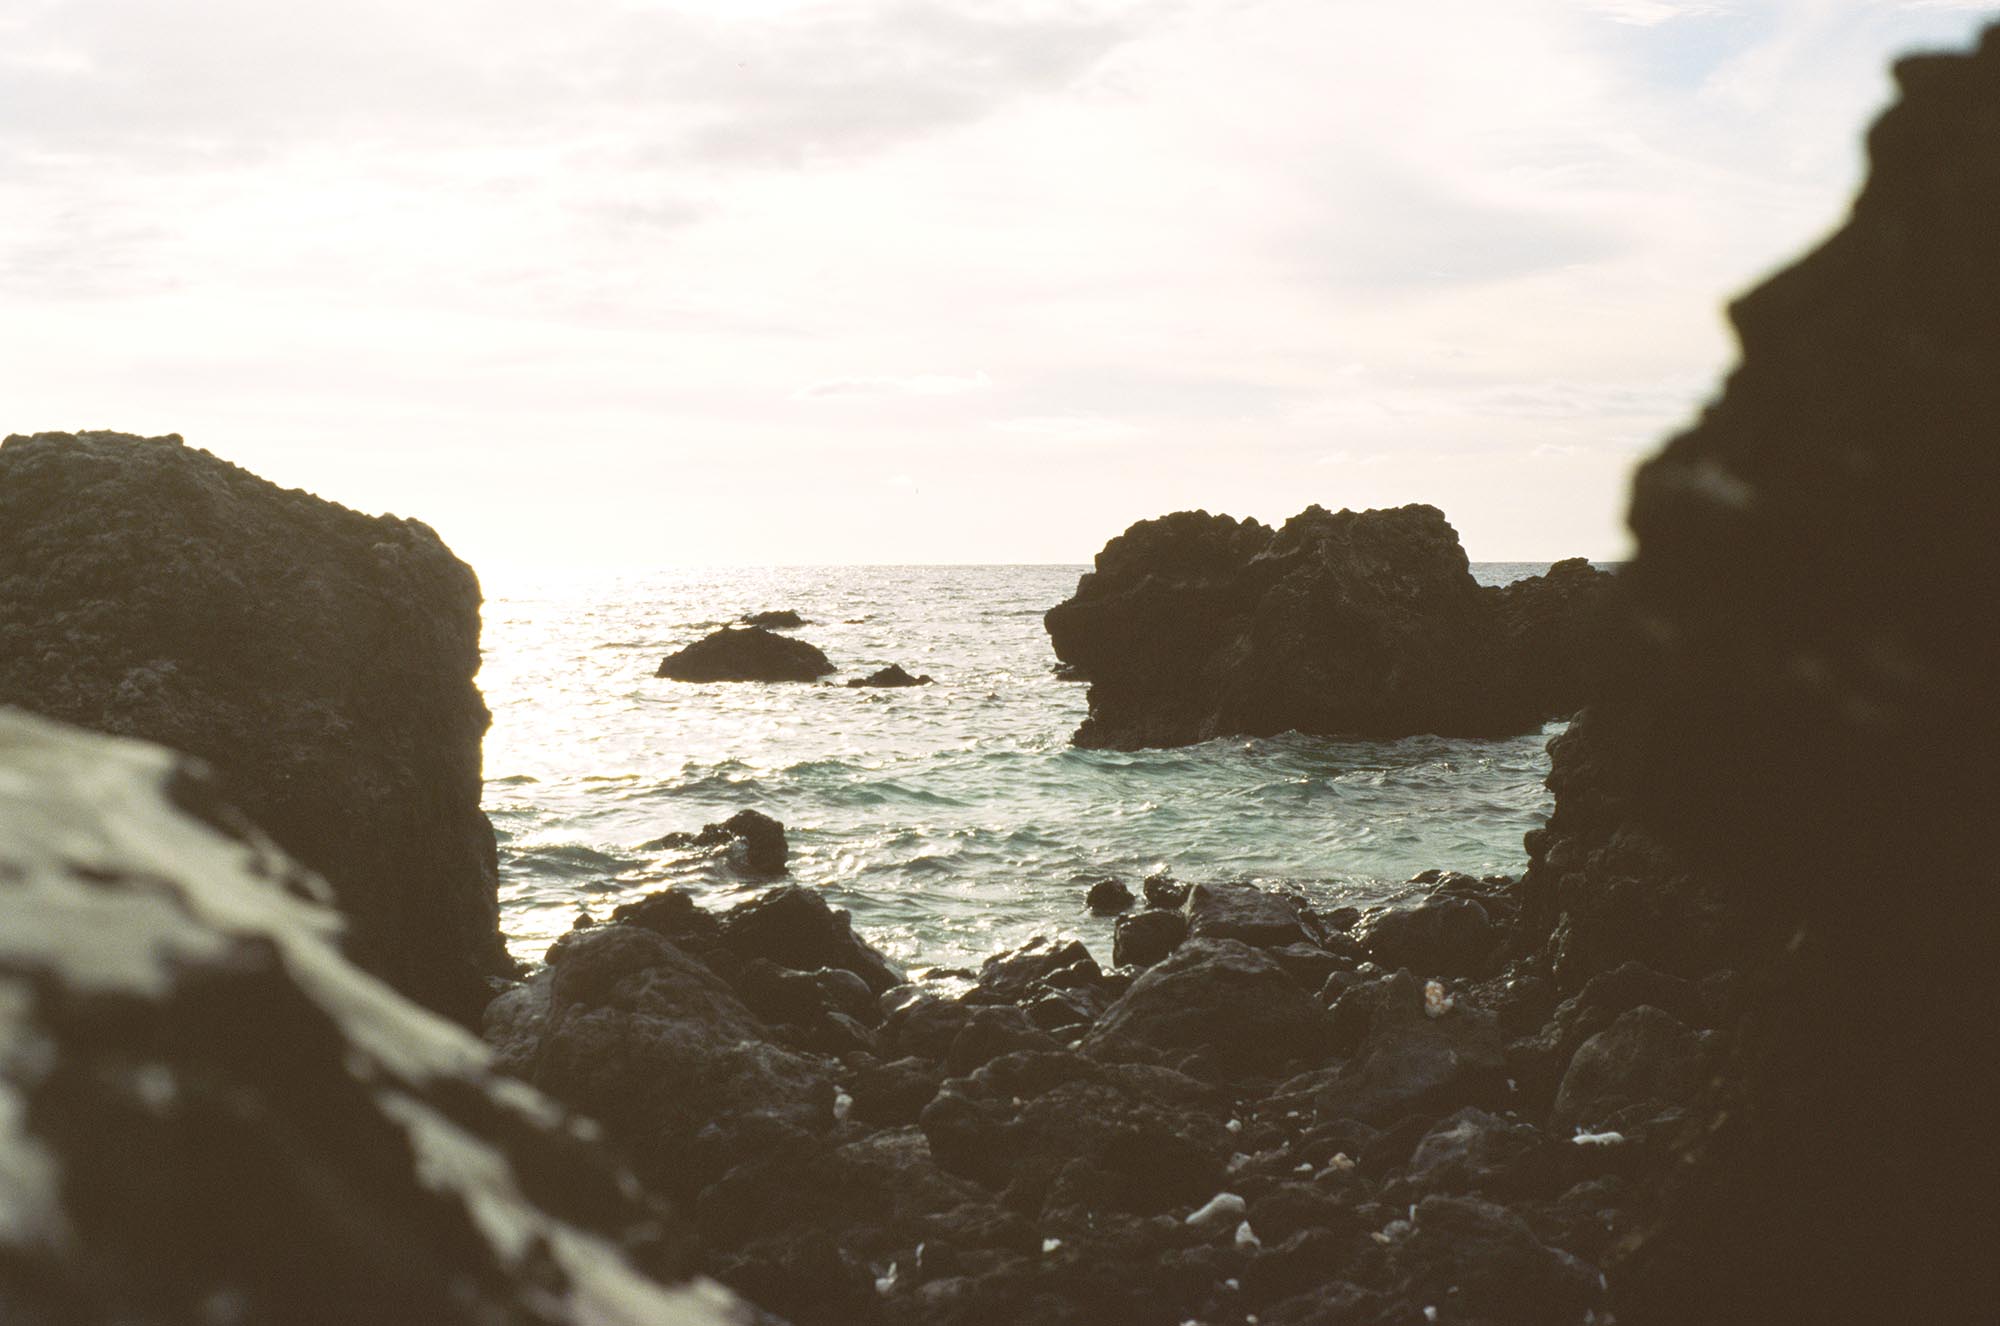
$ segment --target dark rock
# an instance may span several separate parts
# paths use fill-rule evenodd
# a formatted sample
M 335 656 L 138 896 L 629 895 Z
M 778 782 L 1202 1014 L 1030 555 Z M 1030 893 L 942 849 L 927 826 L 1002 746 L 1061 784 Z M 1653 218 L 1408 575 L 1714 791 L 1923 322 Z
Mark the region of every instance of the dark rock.
M 1057 656 L 1091 680 L 1090 715 L 1075 737 L 1078 745 L 1127 748 L 1185 744 L 1227 734 L 1270 735 L 1288 730 L 1383 737 L 1412 734 L 1499 735 L 1526 731 L 1577 708 L 1584 698 L 1563 688 L 1581 675 L 1577 653 L 1608 576 L 1568 562 L 1550 584 L 1491 590 L 1475 584 L 1454 530 L 1432 506 L 1331 514 L 1314 505 L 1275 531 L 1255 522 L 1189 511 L 1138 523 L 1107 544 L 1071 599 L 1049 611 L 1045 621 Z
M 1002 1055 L 1022 1051 L 1055 1051 L 1061 1048 L 1049 1034 L 1035 1026 L 1024 1010 L 1014 1007 L 989 1005 L 972 1007 L 964 1024 L 953 1039 L 945 1058 L 946 1071 L 954 1077 L 970 1073 Z
M 420 1002 L 470 1023 L 488 998 L 487 976 L 511 970 L 498 934 L 494 834 L 481 810 L 481 740 L 490 718 L 473 680 L 479 666 L 479 584 L 427 526 L 413 520 L 366 516 L 296 490 L 283 490 L 172 436 L 144 439 L 109 432 L 10 437 L 0 448 L 0 700 L 101 731 L 146 738 L 201 757 L 221 772 L 227 794 L 287 851 L 332 884 L 356 960 Z
M 1311 1060 L 1321 1052 L 1325 1037 L 1324 1015 L 1314 999 L 1269 956 L 1235 940 L 1189 940 L 1161 963 L 1149 969 L 1098 1022 L 1082 1045 L 1085 1053 L 1100 1060 L 1156 1062 L 1175 1067 L 1197 1063 L 1219 1074 L 1272 1074 L 1301 1059 Z
M 1398 1291 L 1413 1302 L 1449 1303 L 1471 1320 L 1518 1326 L 1549 1326 L 1554 1323 L 1583 1324 L 1603 1299 L 1597 1270 L 1565 1252 L 1545 1246 L 1521 1218 L 1502 1207 L 1475 1198 L 1430 1197 L 1417 1204 L 1409 1233 L 1391 1243 L 1390 1263 L 1403 1282 Z
M 1609 1027 L 1618 1016 L 1641 1005 L 1652 1005 L 1690 1025 L 1703 1028 L 1714 1023 L 1699 985 L 1653 971 L 1633 961 L 1607 972 L 1594 976 L 1579 993 L 1564 1001 L 1541 1027 L 1507 1047 L 1511 1070 L 1519 1080 L 1523 1098 L 1541 1105 L 1551 1104 L 1560 1079 L 1583 1042 Z
M 1565 1142 L 1553 1141 L 1532 1125 L 1508 1121 L 1478 1108 L 1469 1107 L 1458 1111 L 1426 1132 L 1408 1158 L 1402 1184 L 1419 1192 L 1473 1194 L 1497 1200 L 1555 1197 L 1567 1178 L 1563 1161 L 1573 1150 Z
M 690 895 L 678 889 L 669 888 L 649 894 L 634 902 L 620 905 L 613 910 L 610 921 L 646 928 L 677 942 L 703 944 L 715 941 L 720 935 L 720 926 L 714 915 L 698 906 Z
M 732 863 L 745 873 L 756 875 L 785 873 L 790 849 L 782 822 L 754 810 L 745 809 L 720 822 L 706 825 L 696 834 L 681 832 L 669 834 L 643 845 L 646 850 L 683 850 L 695 848 L 724 848 Z
M 1476 900 L 1433 896 L 1412 906 L 1387 909 L 1365 920 L 1357 937 L 1370 957 L 1388 969 L 1407 967 L 1420 976 L 1468 975 L 1481 971 L 1500 938 L 1486 911 Z
M 883 1026 L 885 1043 L 900 1054 L 916 1056 L 942 1062 L 959 1033 L 970 1018 L 972 1006 L 955 1000 L 948 1000 L 928 991 L 919 991 L 916 996 L 886 1014 Z
M 1179 909 L 1185 904 L 1189 890 L 1189 885 L 1175 880 L 1164 874 L 1155 874 L 1143 880 L 1143 893 L 1148 907 Z
M 1093 914 L 1102 916 L 1115 915 L 1132 907 L 1135 900 L 1130 888 L 1117 878 L 1104 878 L 1092 884 L 1086 896 L 1086 906 Z
M 934 1060 L 915 1057 L 906 1057 L 858 1069 L 850 1088 L 853 1118 L 881 1126 L 914 1124 L 923 1108 L 935 1096 L 945 1074 Z
M 903 688 L 932 684 L 934 679 L 927 674 L 912 676 L 899 665 L 892 664 L 864 677 L 849 680 L 845 683 L 848 688 Z
M 756 626 L 723 629 L 685 647 L 664 659 L 655 675 L 686 682 L 768 682 L 813 681 L 836 670 L 823 653 L 810 644 Z
M 788 609 L 747 613 L 739 619 L 740 623 L 746 626 L 774 629 L 787 629 L 801 627 L 809 623 L 796 611 Z
M 1187 919 L 1179 910 L 1150 909 L 1136 914 L 1119 917 L 1114 926 L 1113 959 L 1115 965 L 1147 967 L 1162 961 L 1180 944 L 1187 934 Z
M 1024 946 L 990 957 L 981 966 L 976 984 L 964 997 L 968 1004 L 1017 1004 L 1030 996 L 1038 986 L 1050 988 L 1098 984 L 1103 973 L 1080 941 L 1037 937 Z
M 1592 1036 L 1579 1047 L 1560 1084 L 1550 1121 L 1554 1129 L 1597 1125 L 1618 1111 L 1635 1104 L 1678 1104 L 1690 1099 L 1701 1082 L 1704 1056 L 1699 1036 L 1659 1008 L 1642 1005 L 1620 1015 L 1607 1029 Z
M 801 886 L 787 885 L 769 891 L 724 913 L 720 920 L 721 944 L 745 959 L 761 957 L 802 972 L 830 968 L 852 972 L 878 994 L 902 983 L 903 973 L 883 955 L 854 934 L 848 913 L 830 907 L 820 895 Z
M 1321 1118 L 1347 1117 L 1377 1124 L 1424 1110 L 1441 1111 L 1466 1105 L 1499 1103 L 1505 1092 L 1505 1055 L 1496 1017 L 1490 1012 L 1461 1003 L 1438 1016 L 1427 1015 L 1424 985 L 1405 971 L 1379 981 L 1366 1032 L 1352 1060 L 1338 1070 L 1326 1070 L 1287 1087 L 1287 1091 L 1310 1089 Z M 1342 999 L 1360 997 L 1359 990 Z
M 1254 886 L 1233 884 L 1196 884 L 1191 888 L 1184 906 L 1190 938 L 1236 940 L 1256 947 L 1279 948 L 1296 943 L 1313 943 L 1319 938 L 1301 899 L 1265 891 Z
M 1341 956 L 1315 944 L 1296 943 L 1266 950 L 1304 989 L 1311 991 L 1321 990 L 1334 972 L 1352 970 L 1354 964 Z
M 479 1043 L 346 962 L 334 946 L 344 920 L 323 905 L 332 893 L 229 806 L 204 770 L 164 748 L 101 737 L 11 711 L 0 711 L 0 1042 L 12 1048 L 0 1070 L 0 1161 L 7 1213 L 0 1318 L 27 1323 L 132 1321 L 590 1323 L 608 1319 L 707 1322 L 739 1320 L 713 1287 L 667 1288 L 653 1277 L 684 1277 L 694 1256 L 689 1232 L 543 1096 L 496 1074 Z

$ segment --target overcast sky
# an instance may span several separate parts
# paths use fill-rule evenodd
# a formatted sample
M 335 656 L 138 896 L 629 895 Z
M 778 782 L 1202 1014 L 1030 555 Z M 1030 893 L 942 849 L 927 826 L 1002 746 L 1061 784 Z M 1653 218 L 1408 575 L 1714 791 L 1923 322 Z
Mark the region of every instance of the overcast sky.
M 75 0 L 0 1 L 0 432 L 93 428 L 176 433 L 283 484 L 429 521 L 492 582 L 526 570 L 710 562 L 1083 561 L 1132 520 L 1192 506 L 1279 521 L 1303 506 L 1441 505 L 1477 560 L 1619 555 L 1629 466 L 1699 407 L 1733 357 L 1719 302 L 1836 225 L 1860 176 L 1859 133 L 1891 96 L 1886 61 L 1906 49 L 1965 44 L 1994 6 L 1946 0 L 647 0 Z

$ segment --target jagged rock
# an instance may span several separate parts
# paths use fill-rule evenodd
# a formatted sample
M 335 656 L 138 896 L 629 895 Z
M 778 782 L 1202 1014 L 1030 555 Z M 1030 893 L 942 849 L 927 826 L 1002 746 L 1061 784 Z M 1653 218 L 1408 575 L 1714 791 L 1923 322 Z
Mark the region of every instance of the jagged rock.
M 1692 1027 L 1705 1028 L 1714 1025 L 1718 1013 L 1697 983 L 1655 972 L 1636 962 L 1629 962 L 1592 978 L 1579 993 L 1562 1002 L 1542 1026 L 1508 1047 L 1509 1064 L 1525 1099 L 1541 1104 L 1551 1104 L 1560 1081 L 1580 1045 L 1609 1026 L 1623 1013 L 1644 1004 L 1658 1008 Z
M 1177 910 L 1149 909 L 1137 914 L 1119 917 L 1114 926 L 1113 945 L 1113 961 L 1115 965 L 1149 967 L 1165 959 L 1187 936 L 1186 916 Z
M 1097 881 L 1090 886 L 1085 899 L 1086 906 L 1094 915 L 1105 916 L 1115 915 L 1128 909 L 1134 904 L 1135 899 L 1129 887 L 1116 878 L 1106 878 Z
M 1496 1105 L 1505 1094 L 1506 1061 L 1497 1018 L 1491 1012 L 1461 1003 L 1439 1017 L 1427 1011 L 1424 985 L 1405 970 L 1376 983 L 1372 989 L 1353 991 L 1341 1001 L 1367 999 L 1371 1006 L 1366 1032 L 1349 1063 L 1310 1074 L 1285 1086 L 1284 1095 L 1309 1094 L 1321 1119 L 1350 1118 L 1379 1125 L 1421 1111 L 1442 1111 L 1466 1105 Z
M 261 1323 L 351 1320 L 462 1323 L 718 1322 L 743 1320 L 716 1288 L 654 1280 L 685 1275 L 692 1254 L 688 1234 L 546 1098 L 496 1073 L 475 1040 L 346 962 L 334 946 L 343 920 L 322 905 L 333 894 L 232 809 L 204 770 L 158 746 L 108 739 L 8 710 L 0 712 L 0 1046 L 0 1262 L 0 1320 L 29 1322 L 228 1320 Z
M 1702 1082 L 1703 1048 L 1699 1036 L 1669 1014 L 1645 1004 L 1623 1012 L 1609 1027 L 1585 1040 L 1573 1057 L 1559 1087 L 1549 1123 L 1556 1129 L 1596 1126 L 1620 1110 L 1638 1104 L 1679 1104 L 1685 1102 Z
M 407 994 L 462 1021 L 473 1021 L 489 995 L 487 976 L 510 970 L 498 933 L 494 834 L 481 810 L 481 740 L 490 716 L 472 679 L 479 668 L 479 584 L 425 524 L 392 516 L 372 517 L 269 483 L 170 436 L 145 439 L 110 432 L 9 437 L 0 448 L 0 700 L 100 731 L 146 738 L 201 757 L 222 772 L 230 796 L 290 854 L 327 878 L 348 917 L 353 956 Z
M 771 890 L 726 912 L 720 919 L 720 943 L 746 960 L 761 957 L 802 972 L 830 968 L 852 972 L 878 994 L 904 982 L 904 973 L 878 951 L 854 934 L 848 912 L 830 907 L 819 894 L 794 884 Z
M 933 679 L 928 674 L 913 676 L 897 664 L 892 664 L 864 677 L 851 679 L 845 683 L 848 688 L 903 688 L 933 684 Z
M 692 848 L 720 847 L 726 849 L 731 862 L 747 873 L 761 875 L 785 873 L 789 850 L 783 823 L 758 811 L 746 809 L 721 822 L 708 824 L 697 834 L 681 832 L 672 833 L 643 845 L 648 850 L 682 850 Z
M 1039 986 L 1054 988 L 1097 985 L 1102 979 L 1102 972 L 1083 944 L 1075 940 L 1061 940 L 1038 936 L 1022 947 L 991 956 L 981 966 L 977 983 L 965 996 L 966 1003 L 1018 1004 Z
M 1238 941 L 1189 939 L 1162 962 L 1148 969 L 1098 1022 L 1082 1043 L 1085 1054 L 1110 1062 L 1149 1061 L 1201 1075 L 1272 1075 L 1297 1060 L 1314 1058 L 1323 1051 L 1326 1030 L 1323 1013 L 1315 1001 L 1271 956 Z
M 1493 1203 L 1466 1197 L 1427 1197 L 1416 1206 L 1408 1233 L 1390 1243 L 1389 1259 L 1396 1274 L 1403 1279 L 1398 1292 L 1411 1302 L 1449 1303 L 1471 1320 L 1516 1326 L 1585 1325 L 1604 1300 L 1597 1271 L 1575 1257 L 1544 1244 L 1521 1217 Z
M 739 620 L 742 625 L 770 629 L 784 629 L 799 628 L 809 623 L 795 610 L 785 609 L 764 611 L 744 614 Z
M 1148 907 L 1178 909 L 1185 904 L 1191 886 L 1164 874 L 1154 874 L 1143 881 L 1143 893 Z
M 768 682 L 813 681 L 836 670 L 821 651 L 804 641 L 786 637 L 757 626 L 721 629 L 663 659 L 656 676 L 687 682 Z
M 1196 884 L 1190 889 L 1184 907 L 1189 938 L 1236 940 L 1256 947 L 1280 948 L 1297 943 L 1314 943 L 1320 936 L 1302 900 L 1247 885 L 1231 884 Z
M 1049 611 L 1045 620 L 1057 657 L 1091 680 L 1090 714 L 1076 735 L 1077 745 L 1126 748 L 1185 744 L 1228 734 L 1269 735 L 1285 731 L 1386 737 L 1428 732 L 1470 736 L 1520 733 L 1581 706 L 1585 695 L 1564 688 L 1581 677 L 1581 662 L 1547 669 L 1548 658 L 1579 650 L 1609 576 L 1570 562 L 1544 585 L 1490 591 L 1475 584 L 1454 530 L 1434 507 L 1330 513 L 1314 505 L 1275 531 L 1255 522 L 1189 511 L 1138 523 L 1107 544 L 1071 599 Z
M 1411 906 L 1386 909 L 1364 920 L 1357 937 L 1370 958 L 1392 970 L 1405 966 L 1422 976 L 1462 975 L 1478 973 L 1500 939 L 1484 907 L 1469 898 L 1429 897 Z

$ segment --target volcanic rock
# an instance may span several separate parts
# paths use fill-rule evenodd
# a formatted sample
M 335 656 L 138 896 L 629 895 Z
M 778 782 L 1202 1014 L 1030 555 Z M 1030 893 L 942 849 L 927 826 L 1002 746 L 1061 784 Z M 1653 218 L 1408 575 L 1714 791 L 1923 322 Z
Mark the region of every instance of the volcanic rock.
M 1269 735 L 1285 731 L 1388 737 L 1420 733 L 1473 736 L 1520 733 L 1579 708 L 1588 654 L 1589 625 L 1611 577 L 1580 563 L 1563 563 L 1562 574 L 1505 592 L 1476 585 L 1454 530 L 1436 508 L 1416 505 L 1355 513 L 1310 507 L 1276 531 L 1255 522 L 1189 511 L 1138 523 L 1107 544 L 1071 599 L 1049 611 L 1045 620 L 1057 657 L 1091 680 L 1090 714 L 1074 738 L 1081 747 L 1178 746 L 1227 734 Z
M 1236 940 L 1190 939 L 1138 978 L 1084 1039 L 1084 1053 L 1107 1062 L 1154 1062 L 1200 1075 L 1274 1074 L 1293 1061 L 1318 1055 L 1325 1044 L 1325 1016 L 1315 1001 L 1271 956 Z
M 801 627 L 809 623 L 796 611 L 788 609 L 757 612 L 745 614 L 739 619 L 742 625 L 772 629 L 787 629 Z
M 809 644 L 756 626 L 721 629 L 663 659 L 655 675 L 686 682 L 811 682 L 836 670 L 821 651 Z
M 720 919 L 720 943 L 746 960 L 761 957 L 802 972 L 829 967 L 853 973 L 878 994 L 902 983 L 904 974 L 881 953 L 854 934 L 849 913 L 830 907 L 818 893 L 790 884 L 769 891 L 728 911 Z
M 933 684 L 933 679 L 928 675 L 913 676 L 897 664 L 892 664 L 864 677 L 851 679 L 845 683 L 848 688 L 897 688 L 912 687 Z
M 284 490 L 173 437 L 142 438 L 103 432 L 9 437 L 0 448 L 0 700 L 100 731 L 146 738 L 201 757 L 221 772 L 231 797 L 287 851 L 332 884 L 356 960 L 420 1002 L 469 1022 L 488 999 L 487 976 L 511 970 L 498 934 L 494 832 L 481 810 L 481 740 L 490 718 L 473 679 L 479 667 L 479 588 L 473 573 L 421 522 L 363 515 L 297 490 Z
M 1119 879 L 1106 877 L 1091 884 L 1086 896 L 1086 906 L 1094 915 L 1105 916 L 1115 915 L 1130 908 L 1135 900 L 1130 888 Z
M 681 832 L 669 834 L 645 844 L 646 850 L 681 850 L 690 848 L 719 847 L 726 849 L 732 862 L 747 874 L 783 874 L 790 854 L 783 823 L 758 811 L 746 809 L 721 822 L 707 824 L 697 835 Z
M 348 963 L 334 946 L 344 919 L 323 905 L 333 894 L 232 808 L 203 768 L 158 746 L 105 738 L 11 711 L 0 711 L 0 1043 L 11 1048 L 0 1067 L 1 1317 L 10 1322 L 146 1321 L 536 1323 L 740 1321 L 713 1286 L 661 1284 L 684 1276 L 693 1253 L 687 1230 L 539 1093 L 495 1075 L 480 1044 Z
M 1246 885 L 1205 883 L 1192 885 L 1184 905 L 1188 935 L 1192 938 L 1236 940 L 1256 947 L 1278 948 L 1297 943 L 1313 943 L 1320 937 L 1300 899 Z
M 1180 911 L 1153 908 L 1136 914 L 1119 917 L 1114 926 L 1113 949 L 1113 965 L 1146 967 L 1162 961 L 1187 935 L 1187 919 Z

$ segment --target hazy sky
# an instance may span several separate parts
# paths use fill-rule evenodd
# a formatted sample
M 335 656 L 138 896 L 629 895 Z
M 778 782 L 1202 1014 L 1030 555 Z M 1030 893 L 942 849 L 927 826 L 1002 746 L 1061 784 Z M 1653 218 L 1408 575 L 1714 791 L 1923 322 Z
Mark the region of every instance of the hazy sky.
M 1993 5 L 1901 0 L 592 0 L 176 0 L 0 0 L 0 432 L 90 428 L 174 432 L 281 483 L 427 520 L 493 581 L 524 569 L 693 562 L 1082 561 L 1132 520 L 1194 505 L 1276 521 L 1301 508 L 1435 502 L 1453 518 L 1475 560 L 1619 554 L 1628 467 L 1699 405 L 1733 356 L 1718 302 L 1837 223 L 1860 173 L 1859 132 L 1888 99 L 1891 54 L 1967 41 Z

